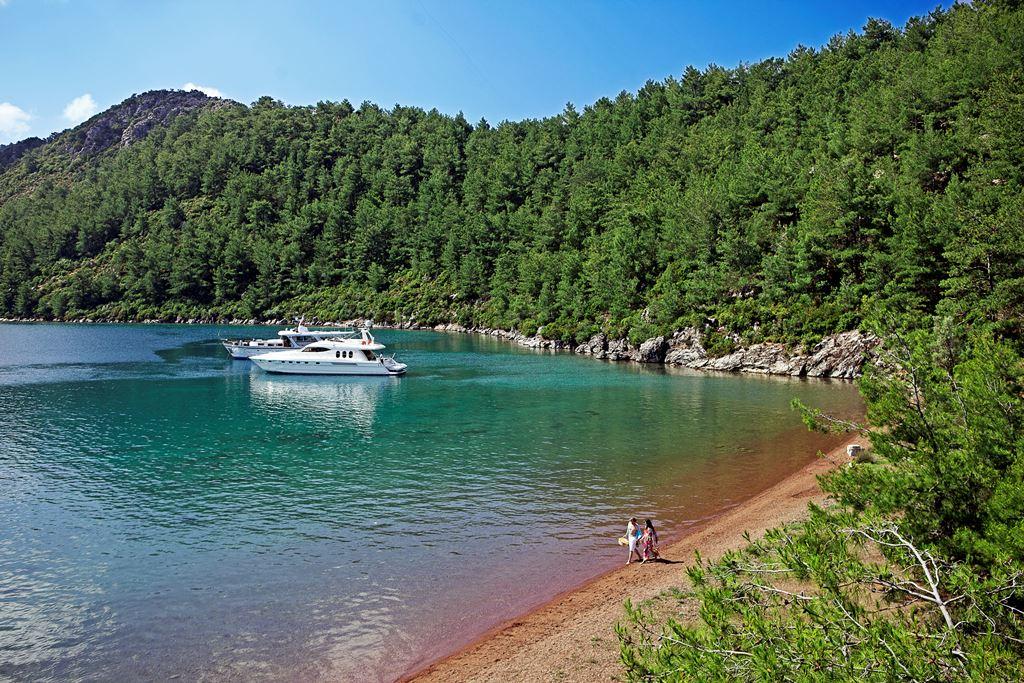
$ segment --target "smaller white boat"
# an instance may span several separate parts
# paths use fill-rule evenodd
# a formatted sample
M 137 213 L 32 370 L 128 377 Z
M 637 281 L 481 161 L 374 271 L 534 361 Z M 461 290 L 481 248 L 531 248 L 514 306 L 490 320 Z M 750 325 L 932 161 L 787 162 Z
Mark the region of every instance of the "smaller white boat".
M 274 339 L 222 340 L 223 345 L 233 359 L 245 359 L 257 355 L 272 352 L 285 351 L 291 349 L 300 349 L 314 342 L 332 338 L 339 338 L 343 339 L 355 337 L 357 333 L 353 330 L 310 330 L 300 320 L 296 327 L 282 330 L 278 332 L 278 338 Z
M 379 355 L 386 347 L 375 340 L 367 328 L 361 328 L 359 338 L 347 337 L 335 337 L 316 341 L 300 349 L 277 351 L 251 356 L 252 362 L 266 372 L 280 374 L 337 375 L 403 375 L 408 366 L 395 360 L 393 356 Z

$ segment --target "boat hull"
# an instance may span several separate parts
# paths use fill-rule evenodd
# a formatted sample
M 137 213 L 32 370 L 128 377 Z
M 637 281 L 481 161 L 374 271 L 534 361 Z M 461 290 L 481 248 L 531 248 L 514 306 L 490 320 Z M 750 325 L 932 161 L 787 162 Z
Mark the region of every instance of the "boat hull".
M 390 368 L 377 361 L 367 361 L 345 362 L 338 363 L 326 361 L 309 361 L 289 360 L 261 357 L 250 358 L 260 369 L 273 374 L 324 375 L 396 376 L 406 373 L 406 366 L 402 364 L 396 364 Z

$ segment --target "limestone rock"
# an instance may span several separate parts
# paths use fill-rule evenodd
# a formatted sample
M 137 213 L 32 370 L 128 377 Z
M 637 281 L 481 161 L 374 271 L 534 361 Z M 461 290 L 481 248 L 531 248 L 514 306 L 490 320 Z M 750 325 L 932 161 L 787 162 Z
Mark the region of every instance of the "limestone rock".
M 669 340 L 667 350 L 664 357 L 664 363 L 672 365 L 680 365 L 693 368 L 701 368 L 708 363 L 708 355 L 701 342 L 701 335 L 695 328 L 689 327 L 675 332 Z
M 852 379 L 860 376 L 864 364 L 879 340 L 874 336 L 852 331 L 826 337 L 808 353 L 793 353 L 782 344 L 774 343 L 761 343 L 742 348 L 724 356 L 710 358 L 702 345 L 700 332 L 694 328 L 686 328 L 676 332 L 668 341 L 668 348 L 664 356 L 664 363 L 692 368 L 728 372 L 744 372 L 761 374 L 841 378 Z
M 598 355 L 599 358 L 615 361 L 630 360 L 634 358 L 634 350 L 630 345 L 626 339 L 613 340 L 608 342 L 606 350 Z
M 606 336 L 602 333 L 596 333 L 587 341 L 577 346 L 574 350 L 576 354 L 584 354 L 597 355 L 607 351 L 608 341 Z
M 669 346 L 665 336 L 660 336 L 648 339 L 642 343 L 637 351 L 637 361 L 644 363 L 663 363 Z
M 872 350 L 877 346 L 880 340 L 876 336 L 854 330 L 826 337 L 813 348 L 807 361 L 805 375 L 813 377 L 830 377 L 846 379 L 852 379 L 860 376 L 863 366 Z
M 115 146 L 126 147 L 142 139 L 156 126 L 168 125 L 178 115 L 204 109 L 235 105 L 229 100 L 210 97 L 198 91 L 156 90 L 134 95 L 72 129 L 51 139 L 74 158 L 82 155 L 91 156 Z

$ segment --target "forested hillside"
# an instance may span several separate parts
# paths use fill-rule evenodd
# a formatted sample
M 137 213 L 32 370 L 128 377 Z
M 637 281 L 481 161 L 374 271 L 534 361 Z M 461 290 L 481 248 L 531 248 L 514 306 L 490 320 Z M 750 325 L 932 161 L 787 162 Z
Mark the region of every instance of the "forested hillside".
M 29 149 L 0 173 L 0 313 L 17 316 L 126 318 L 313 315 L 332 320 L 361 315 L 428 323 L 454 321 L 580 340 L 599 330 L 640 339 L 691 324 L 757 341 L 805 342 L 858 326 L 866 314 L 883 309 L 993 321 L 1003 333 L 1018 334 L 1024 305 L 1024 11 L 1007 3 L 977 2 L 912 20 L 902 30 L 873 19 L 858 33 L 833 38 L 828 45 L 737 68 L 688 68 L 679 76 L 541 120 L 488 124 L 414 108 L 332 103 L 290 108 L 266 96 L 253 104 L 193 108 L 147 130 L 147 135 L 82 158 L 54 140 Z

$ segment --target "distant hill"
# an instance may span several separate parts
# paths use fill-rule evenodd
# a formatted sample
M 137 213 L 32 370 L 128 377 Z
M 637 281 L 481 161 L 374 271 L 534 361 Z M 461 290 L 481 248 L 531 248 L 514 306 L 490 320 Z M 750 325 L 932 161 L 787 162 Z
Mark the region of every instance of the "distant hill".
M 1008 334 L 1020 334 L 1024 302 L 1024 11 L 1005 2 L 974 2 L 913 19 L 902 29 L 877 20 L 822 47 L 739 67 L 698 69 L 547 118 L 494 125 L 416 108 L 332 103 L 290 108 L 268 97 L 246 106 L 192 92 L 158 91 L 135 96 L 67 132 L 0 150 L 0 315 L 115 318 L 306 316 L 476 324 L 580 342 L 598 331 L 639 340 L 691 325 L 703 330 L 705 346 L 714 353 L 762 339 L 806 344 L 886 311 L 923 319 L 936 313 L 992 323 Z
M 30 157 L 27 168 L 38 169 L 41 159 L 58 157 L 61 163 L 72 166 L 84 160 L 94 162 L 100 155 L 126 147 L 142 139 L 155 127 L 166 126 L 178 116 L 235 104 L 230 100 L 210 97 L 198 91 L 156 90 L 134 95 L 73 128 L 53 134 L 45 139 L 34 137 L 6 145 L 0 145 L 0 172 L 12 166 L 34 150 L 44 147 L 35 157 Z
M 180 115 L 231 104 L 228 100 L 208 96 L 198 91 L 157 90 L 134 95 L 59 136 L 55 143 L 73 158 L 83 155 L 95 155 L 115 147 L 125 147 L 144 138 L 154 126 L 165 126 Z

